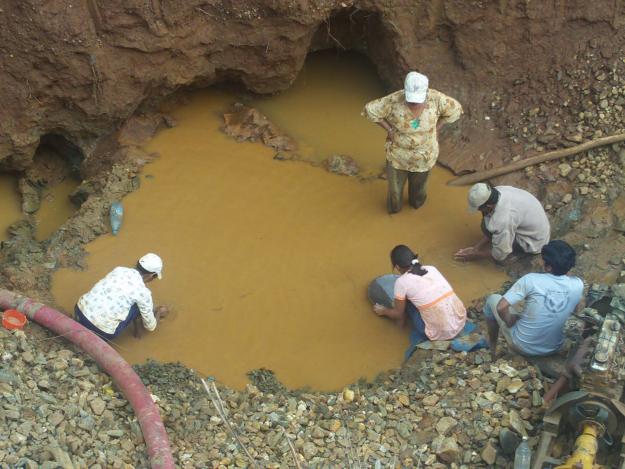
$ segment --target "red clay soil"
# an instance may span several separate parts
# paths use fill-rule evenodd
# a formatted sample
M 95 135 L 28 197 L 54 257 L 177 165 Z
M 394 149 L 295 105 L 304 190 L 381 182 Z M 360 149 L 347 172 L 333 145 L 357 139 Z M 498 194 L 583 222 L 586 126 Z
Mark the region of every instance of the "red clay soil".
M 548 78 L 552 69 L 571 63 L 592 39 L 609 56 L 622 50 L 625 4 L 611 0 L 550 0 L 530 2 L 525 0 L 420 0 L 393 2 L 378 0 L 255 0 L 243 2 L 211 0 L 86 0 L 81 2 L 21 0 L 5 0 L 0 8 L 0 169 L 27 169 L 42 136 L 47 134 L 62 135 L 89 156 L 101 137 L 112 132 L 131 115 L 184 87 L 207 86 L 224 81 L 237 82 L 254 92 L 271 93 L 288 88 L 300 70 L 308 52 L 330 47 L 355 49 L 367 53 L 390 88 L 399 86 L 406 70 L 416 69 L 430 75 L 432 86 L 459 98 L 468 113 L 461 125 L 460 148 L 444 153 L 442 162 L 459 171 L 489 165 L 502 129 L 493 130 L 495 123 L 484 118 L 494 93 L 506 93 L 514 82 Z M 511 109 L 522 107 L 523 96 L 519 96 Z

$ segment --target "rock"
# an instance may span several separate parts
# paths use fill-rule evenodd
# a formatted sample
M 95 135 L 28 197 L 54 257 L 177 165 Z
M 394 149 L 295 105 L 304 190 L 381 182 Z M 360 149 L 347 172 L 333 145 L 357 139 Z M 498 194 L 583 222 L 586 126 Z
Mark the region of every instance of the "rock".
M 16 466 L 17 468 L 26 469 L 39 469 L 40 465 L 30 459 L 26 458 L 22 458 L 17 461 Z
M 519 378 L 515 378 L 507 385 L 506 390 L 511 394 L 515 394 L 524 386 L 524 382 L 520 379 Z
M 513 432 L 505 428 L 502 428 L 499 435 L 499 443 L 504 453 L 508 455 L 513 455 L 515 452 L 517 447 L 521 440 L 521 438 Z
M 328 426 L 328 430 L 334 433 L 336 433 L 341 427 L 341 423 L 339 420 L 335 419 L 331 421 Z
M 436 427 L 437 432 L 442 435 L 446 435 L 448 433 L 454 428 L 455 428 L 457 424 L 457 420 L 451 417 L 445 417 L 442 418 L 437 422 Z
M 518 371 L 516 369 L 509 365 L 505 363 L 504 363 L 499 366 L 499 371 L 500 371 L 509 377 L 514 377 L 518 375 Z
M 423 405 L 426 406 L 434 406 L 439 401 L 439 397 L 434 394 L 433 394 L 426 396 L 422 401 Z
M 444 462 L 448 463 L 457 462 L 460 457 L 460 449 L 455 438 L 451 437 L 445 437 L 442 441 L 436 450 L 436 455 Z
M 406 407 L 410 405 L 409 399 L 407 395 L 403 393 L 398 393 L 396 396 L 396 398 L 399 404 Z
M 305 460 L 309 460 L 315 456 L 318 452 L 318 450 L 314 443 L 310 442 L 305 442 L 302 448 L 302 449 Z
M 17 383 L 17 376 L 13 372 L 8 369 L 0 369 L 0 383 L 6 383 L 12 385 Z
M 412 425 L 408 423 L 404 422 L 399 422 L 396 428 L 398 433 L 402 438 L 407 439 L 411 436 L 412 430 Z
M 567 204 L 571 202 L 573 198 L 572 194 L 570 193 L 568 193 L 563 196 L 562 201 L 563 204 Z
M 354 159 L 350 156 L 342 155 L 335 154 L 328 158 L 324 163 L 328 171 L 342 175 L 352 176 L 356 176 L 360 172 L 360 168 Z
M 518 413 L 514 409 L 510 410 L 508 415 L 509 417 L 509 426 L 519 434 L 522 436 L 528 436 L 523 421 Z
M 84 414 L 78 419 L 78 423 L 77 423 L 79 427 L 87 431 L 91 431 L 95 426 L 95 421 L 92 416 L 88 414 Z
M 64 451 L 58 446 L 48 446 L 47 449 L 53 456 L 56 462 L 64 469 L 74 469 L 74 466 L 68 454 Z
M 492 446 L 490 442 L 488 442 L 486 446 L 484 448 L 481 453 L 482 458 L 487 464 L 492 465 L 496 462 L 497 453 L 496 449 Z
M 53 413 L 48 417 L 48 422 L 53 426 L 55 427 L 65 420 L 65 418 L 64 414 L 60 411 L 57 411 Z
M 613 201 L 611 207 L 613 223 L 612 224 L 613 229 L 620 232 L 625 233 L 625 194 L 621 194 L 617 199 Z
M 103 400 L 99 398 L 95 398 L 89 402 L 89 404 L 91 408 L 96 415 L 102 415 L 106 407 L 106 403 Z
M 267 146 L 279 152 L 292 151 L 296 149 L 297 145 L 294 140 L 289 137 L 270 121 L 266 116 L 256 109 L 244 105 L 240 103 L 236 103 L 233 107 L 230 112 L 224 114 L 224 124 L 221 129 L 225 133 L 234 138 L 239 142 L 246 141 L 261 141 Z
M 164 124 L 169 128 L 177 127 L 178 123 L 177 119 L 170 115 L 164 114 L 166 115 L 162 115 Z
M 352 402 L 354 400 L 355 394 L 351 389 L 347 388 L 344 388 L 342 396 L 344 401 L 348 402 Z
M 571 142 L 576 143 L 582 143 L 583 141 L 583 135 L 578 133 L 579 134 L 574 134 L 565 136 L 565 139 Z

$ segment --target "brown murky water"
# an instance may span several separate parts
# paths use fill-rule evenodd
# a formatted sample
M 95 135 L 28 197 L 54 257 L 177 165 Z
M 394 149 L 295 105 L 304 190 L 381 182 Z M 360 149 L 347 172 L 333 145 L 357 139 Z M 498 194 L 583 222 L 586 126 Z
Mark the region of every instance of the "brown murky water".
M 76 208 L 69 199 L 69 195 L 73 192 L 77 185 L 76 180 L 66 179 L 52 188 L 43 190 L 40 209 L 34 214 L 36 229 L 36 239 L 40 241 L 47 239 L 57 229 L 75 212 Z M 21 211 L 21 202 L 17 187 L 17 179 L 14 175 L 6 174 L 0 174 L 0 239 L 8 239 L 7 227 L 24 217 Z
M 6 174 L 0 174 L 0 240 L 8 238 L 7 228 L 12 224 L 22 218 L 22 215 L 20 205 L 20 198 L 17 189 L 17 180 L 14 175 Z
M 381 149 L 385 136 L 384 131 L 359 116 L 366 102 L 384 95 L 385 91 L 372 64 L 367 60 L 356 54 L 339 54 L 330 51 L 310 55 L 297 80 L 291 88 L 282 94 L 257 100 L 254 105 L 272 119 L 280 128 L 285 129 L 298 141 L 298 152 L 308 160 L 320 162 L 333 154 L 340 154 L 352 156 L 358 161 L 363 175 L 378 174 L 384 167 L 385 161 Z
M 46 239 L 50 236 L 76 211 L 76 207 L 68 197 L 77 188 L 77 182 L 71 178 L 67 178 L 53 187 L 44 191 L 41 201 L 41 205 L 35 216 L 37 226 L 36 229 L 36 239 L 41 241 Z
M 452 262 L 453 251 L 479 238 L 479 219 L 466 211 L 466 188 L 448 188 L 443 184 L 451 175 L 437 168 L 430 181 L 428 203 L 418 211 L 408 208 L 393 217 L 385 214 L 385 181 L 362 182 L 352 178 L 338 176 L 303 163 L 273 161 L 273 152 L 258 144 L 238 144 L 219 132 L 220 114 L 235 98 L 216 89 L 195 93 L 190 103 L 173 110 L 179 126 L 160 132 L 148 146 L 162 157 L 145 168 L 141 190 L 124 198 L 125 219 L 119 236 L 105 235 L 89 245 L 88 272 L 59 271 L 54 278 L 53 292 L 58 303 L 70 311 L 78 297 L 116 265 L 131 265 L 148 250 L 161 254 L 165 263 L 163 280 L 150 283 L 157 303 L 170 303 L 175 312 L 163 321 L 154 333 L 145 333 L 139 341 L 126 334 L 116 342 L 124 356 L 134 363 L 150 358 L 167 361 L 178 361 L 236 387 L 244 386 L 248 369 L 271 368 L 286 385 L 329 390 L 399 365 L 408 342 L 407 333 L 373 314 L 365 296 L 366 286 L 373 277 L 390 271 L 388 253 L 395 244 L 404 243 L 416 248 L 425 262 L 437 265 L 465 301 L 483 294 L 498 286 L 505 276 L 489 263 L 464 265 Z M 331 56 L 314 57 L 307 65 L 305 86 L 300 83 L 283 95 L 260 103 L 264 111 L 318 154 L 347 153 L 372 166 L 383 164 L 383 133 L 358 115 L 364 101 L 383 92 L 362 63 L 352 58 L 345 64 Z M 340 130 L 322 123 L 338 106 Z M 350 82 L 340 93 L 328 92 L 327 87 L 343 87 L 342 79 Z

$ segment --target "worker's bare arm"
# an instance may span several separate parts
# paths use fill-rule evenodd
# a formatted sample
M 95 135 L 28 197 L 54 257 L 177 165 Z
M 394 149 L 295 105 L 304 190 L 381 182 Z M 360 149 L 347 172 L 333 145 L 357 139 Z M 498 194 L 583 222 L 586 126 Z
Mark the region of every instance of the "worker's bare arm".
M 387 308 L 383 306 L 376 303 L 373 308 L 375 313 L 379 316 L 383 316 L 388 317 L 394 320 L 401 326 L 405 325 L 406 317 L 405 311 L 406 305 L 406 300 L 395 299 L 393 308 Z
M 480 259 L 487 258 L 492 258 L 490 238 L 484 236 L 476 245 L 462 249 L 461 249 L 455 253 L 454 258 L 457 260 L 467 261 Z
M 510 303 L 506 299 L 502 297 L 500 301 L 498 302 L 497 307 L 497 312 L 499 316 L 502 320 L 508 327 L 512 327 L 519 320 L 519 316 L 511 313 L 510 308 Z

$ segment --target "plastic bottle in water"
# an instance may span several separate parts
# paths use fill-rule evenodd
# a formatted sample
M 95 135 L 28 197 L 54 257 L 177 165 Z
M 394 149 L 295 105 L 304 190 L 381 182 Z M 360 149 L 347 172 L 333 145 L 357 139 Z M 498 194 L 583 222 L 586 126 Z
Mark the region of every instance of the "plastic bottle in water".
M 110 208 L 110 222 L 113 235 L 117 235 L 122 224 L 124 211 L 122 206 L 120 202 L 114 202 Z
M 528 440 L 527 436 L 524 436 L 522 442 L 518 446 L 515 453 L 514 465 L 514 469 L 530 469 L 531 459 L 531 451 L 528 445 Z

